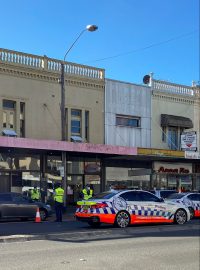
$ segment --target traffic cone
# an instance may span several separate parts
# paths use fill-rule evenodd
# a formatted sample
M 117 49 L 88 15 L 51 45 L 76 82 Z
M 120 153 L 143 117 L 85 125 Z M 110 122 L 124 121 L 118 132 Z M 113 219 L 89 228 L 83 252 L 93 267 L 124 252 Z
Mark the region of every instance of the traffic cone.
M 41 221 L 40 213 L 39 208 L 37 208 L 35 220 L 35 223 L 40 223 Z

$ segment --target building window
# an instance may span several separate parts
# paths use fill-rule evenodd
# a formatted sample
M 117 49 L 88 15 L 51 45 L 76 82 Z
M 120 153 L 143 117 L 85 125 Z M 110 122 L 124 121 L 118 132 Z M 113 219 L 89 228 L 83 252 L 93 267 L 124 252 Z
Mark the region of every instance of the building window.
M 173 150 L 177 150 L 179 149 L 178 142 L 178 126 L 177 128 L 175 127 L 168 127 L 168 145 L 169 149 Z
M 7 100 L 3 100 L 3 108 L 6 109 L 15 109 L 15 102 L 13 101 Z
M 166 127 L 163 126 L 162 129 L 162 141 L 165 142 L 166 142 Z
M 141 119 L 138 117 L 128 116 L 120 115 L 116 115 L 116 125 L 118 126 L 133 127 L 140 127 L 141 125 Z
M 20 103 L 20 137 L 25 137 L 25 103 L 21 102 Z
M 3 128 L 6 128 L 7 126 L 7 113 L 5 112 L 3 112 Z
M 11 129 L 12 130 L 16 130 L 16 102 L 9 100 L 3 100 L 3 128 Z
M 77 110 L 73 109 L 71 111 L 71 133 L 72 137 L 73 135 L 77 136 L 81 136 L 81 110 Z
M 89 140 L 89 111 L 85 111 L 85 138 L 88 143 Z

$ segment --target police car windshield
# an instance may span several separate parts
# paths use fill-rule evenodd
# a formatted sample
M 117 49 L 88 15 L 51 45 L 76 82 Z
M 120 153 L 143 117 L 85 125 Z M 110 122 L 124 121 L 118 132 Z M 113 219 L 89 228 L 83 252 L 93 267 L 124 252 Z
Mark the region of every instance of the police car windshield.
M 166 198 L 169 199 L 180 199 L 186 195 L 184 194 L 179 193 L 175 193 L 170 195 Z
M 100 193 L 92 197 L 92 199 L 109 199 L 118 193 L 116 192 L 104 192 Z

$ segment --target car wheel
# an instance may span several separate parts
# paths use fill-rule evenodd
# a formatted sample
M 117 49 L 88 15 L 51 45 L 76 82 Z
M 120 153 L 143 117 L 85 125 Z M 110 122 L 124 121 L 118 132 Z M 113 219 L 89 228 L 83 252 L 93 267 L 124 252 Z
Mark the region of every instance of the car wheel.
M 117 227 L 123 228 L 127 227 L 130 223 L 130 216 L 126 211 L 122 211 L 118 213 L 115 220 L 115 225 L 117 225 Z
M 188 208 L 190 212 L 190 219 L 193 219 L 194 217 L 194 209 L 191 207 Z
M 100 227 L 101 223 L 100 222 L 96 222 L 90 221 L 88 223 L 91 227 L 96 228 Z
M 40 217 L 42 221 L 45 221 L 47 217 L 47 213 L 46 210 L 42 209 L 39 210 L 40 214 Z
M 178 209 L 175 214 L 174 218 L 174 222 L 177 224 L 181 225 L 185 223 L 187 220 L 187 214 L 185 210 L 183 209 Z

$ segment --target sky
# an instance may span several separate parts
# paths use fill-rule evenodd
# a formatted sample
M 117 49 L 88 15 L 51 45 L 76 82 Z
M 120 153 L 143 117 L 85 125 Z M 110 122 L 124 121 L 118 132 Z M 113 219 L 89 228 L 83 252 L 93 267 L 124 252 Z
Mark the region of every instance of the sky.
M 67 56 L 67 61 L 78 63 L 105 69 L 106 78 L 132 83 L 141 84 L 145 75 L 153 71 L 155 79 L 173 82 L 178 84 L 191 85 L 192 81 L 200 81 L 199 60 L 200 41 L 199 34 L 200 27 L 199 10 L 199 0 L 75 0 L 0 0 L 1 48 L 39 55 L 46 55 L 51 58 L 63 60 L 66 52 L 86 25 L 93 24 L 98 25 L 98 30 L 94 32 L 84 32 Z

